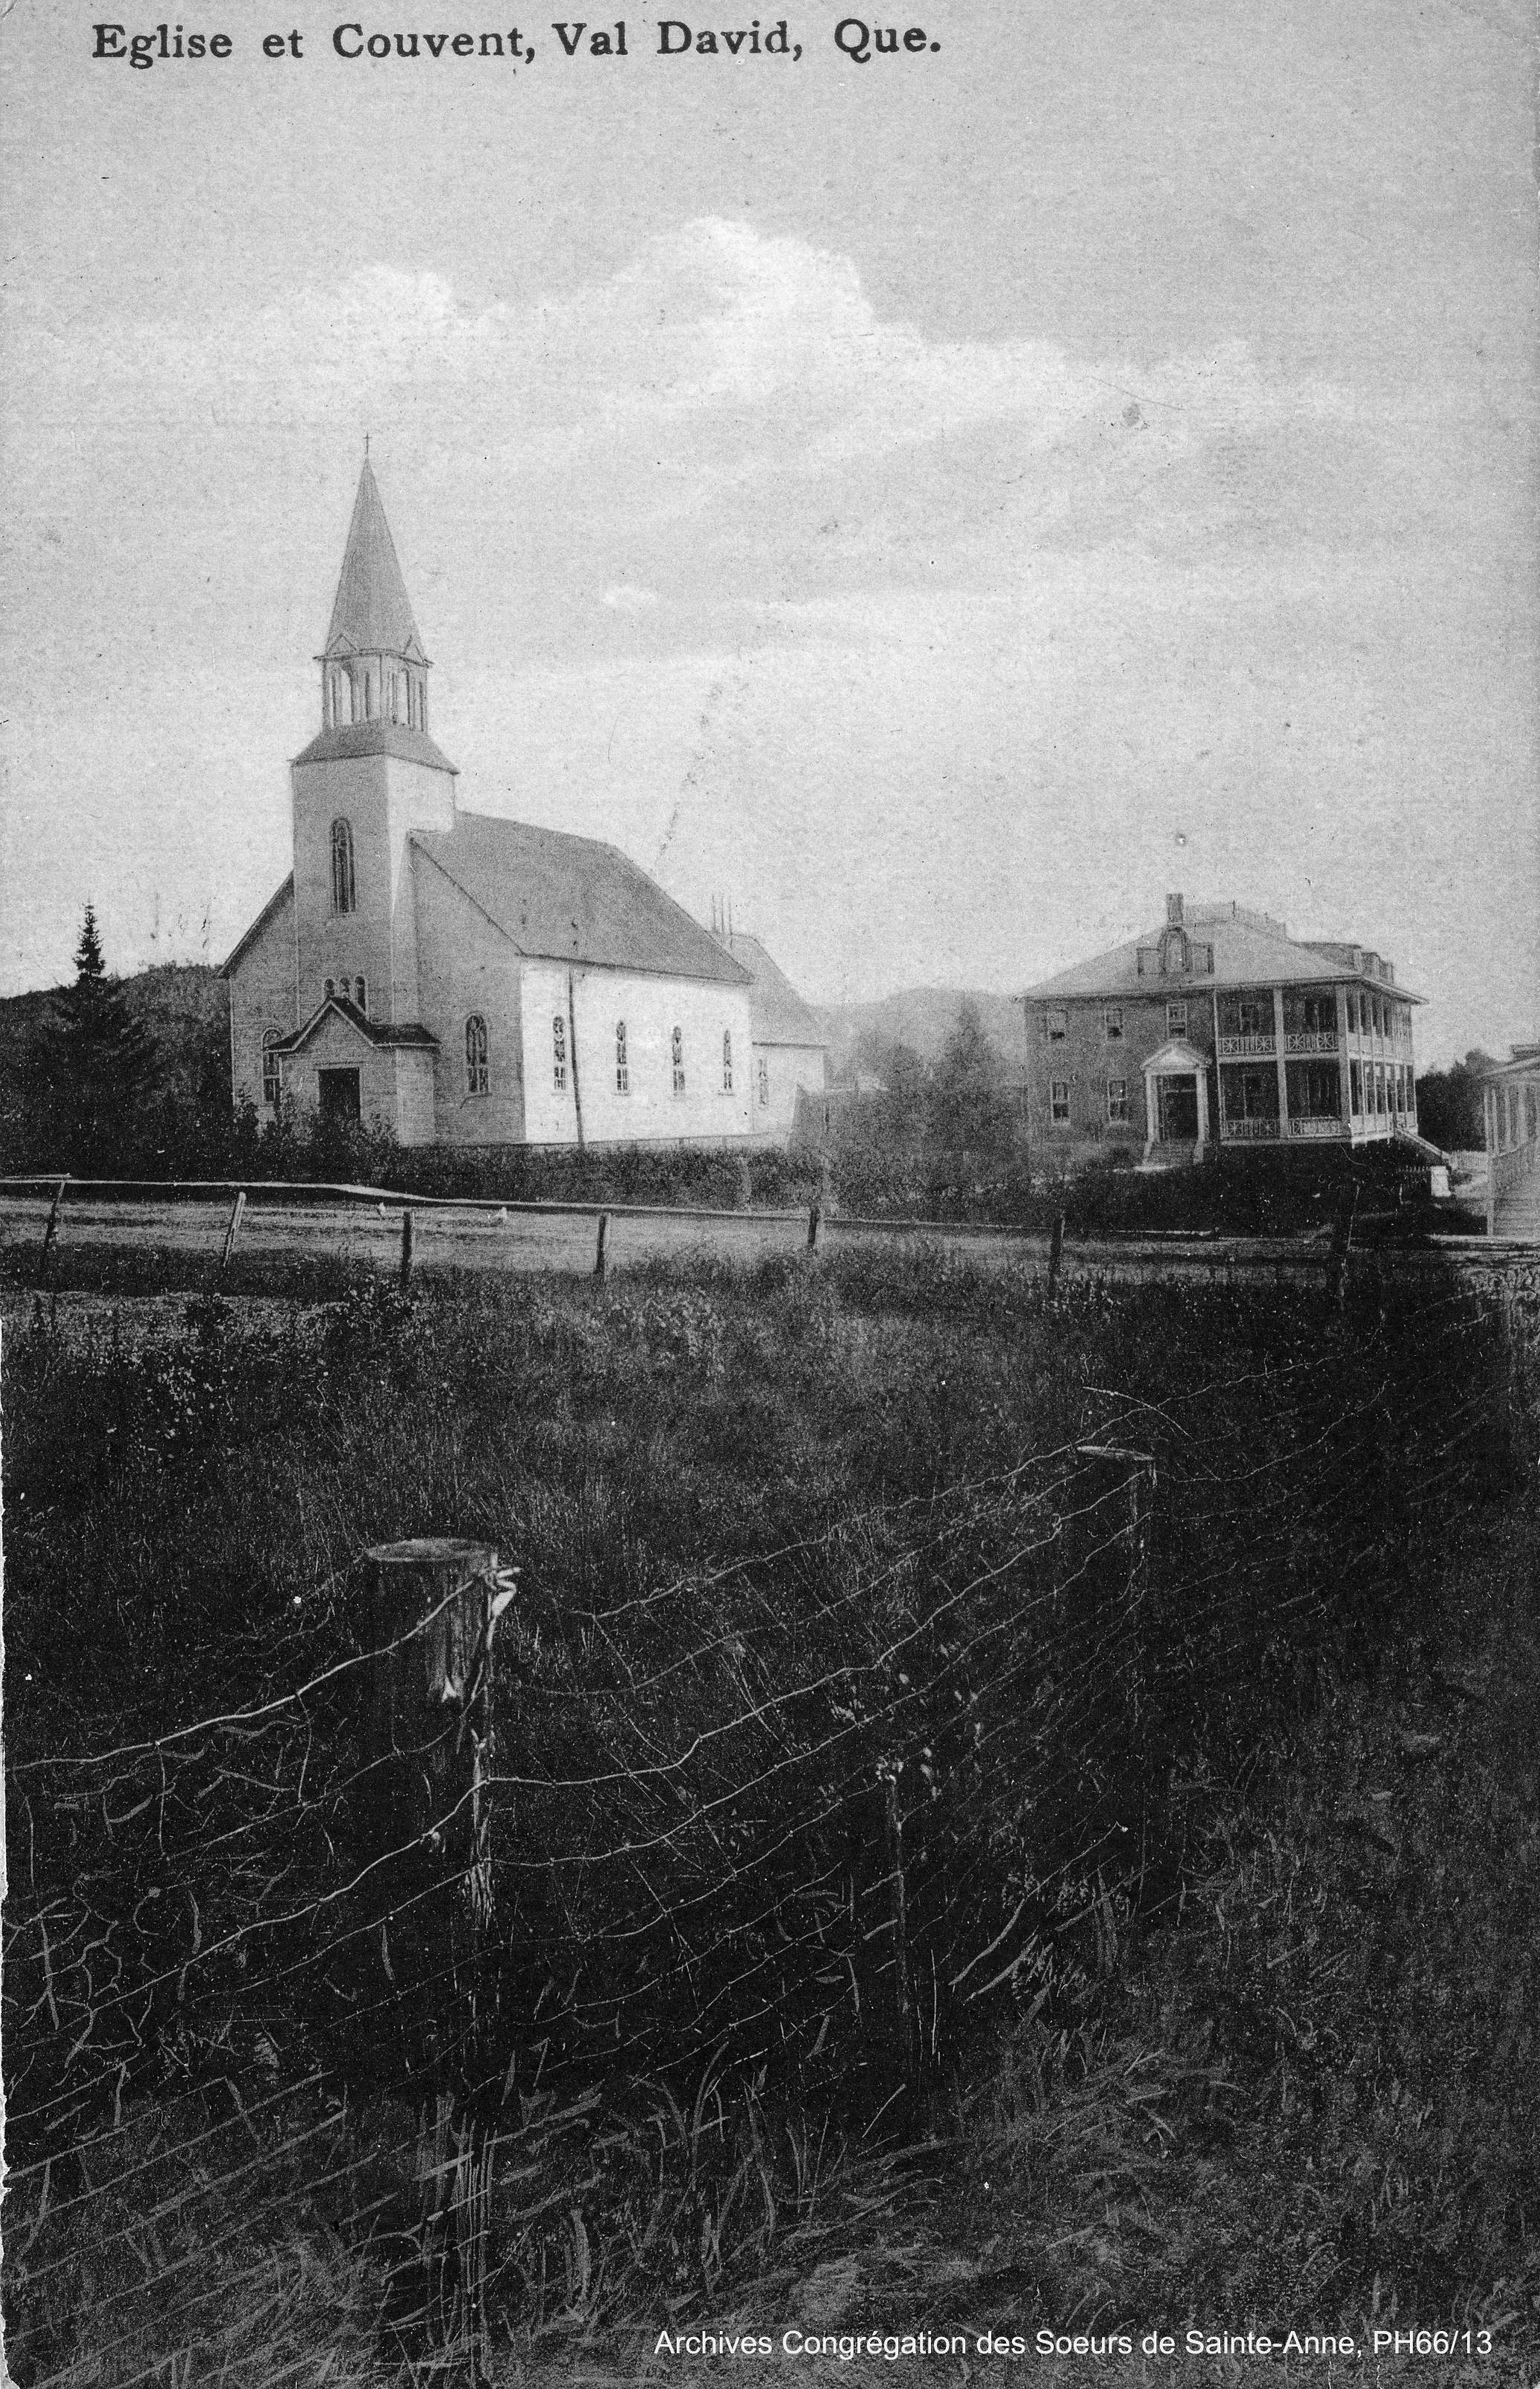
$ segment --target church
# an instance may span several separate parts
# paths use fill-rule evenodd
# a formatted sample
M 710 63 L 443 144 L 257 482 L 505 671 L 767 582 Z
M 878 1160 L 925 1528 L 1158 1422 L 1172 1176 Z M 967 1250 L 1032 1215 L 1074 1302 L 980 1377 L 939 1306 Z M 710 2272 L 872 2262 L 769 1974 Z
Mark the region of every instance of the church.
M 821 1120 L 827 1043 L 820 1024 L 755 939 L 704 928 L 616 846 L 463 809 L 456 769 L 429 735 L 428 660 L 417 631 L 374 473 L 365 457 L 321 664 L 321 730 L 291 764 L 293 869 L 227 958 L 234 1101 L 274 1119 L 282 1105 L 331 1124 L 355 1122 L 389 1131 L 403 1145 L 785 1143 Z

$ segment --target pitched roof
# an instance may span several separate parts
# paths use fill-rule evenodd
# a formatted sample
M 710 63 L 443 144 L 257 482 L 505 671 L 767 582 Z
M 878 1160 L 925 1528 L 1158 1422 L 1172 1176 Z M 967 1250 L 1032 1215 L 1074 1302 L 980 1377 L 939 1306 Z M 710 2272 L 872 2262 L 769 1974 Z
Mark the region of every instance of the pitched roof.
M 1291 939 L 1282 924 L 1235 904 L 1198 906 L 1188 911 L 1182 924 L 1193 944 L 1213 946 L 1213 972 L 1165 975 L 1139 965 L 1139 952 L 1159 948 L 1165 924 L 1033 986 L 1025 992 L 1031 1001 L 1062 997 L 1112 997 L 1179 992 L 1200 993 L 1216 987 L 1340 982 L 1350 977 L 1381 990 L 1392 988 L 1397 1000 L 1417 1004 L 1424 1000 L 1366 966 L 1355 967 L 1352 957 L 1362 949 L 1310 943 Z
M 448 760 L 426 734 L 390 720 L 375 719 L 322 731 L 293 760 L 299 764 L 344 760 L 375 755 L 390 755 L 457 774 L 458 768 Z
M 219 977 L 227 978 L 244 953 L 277 912 L 285 901 L 292 897 L 294 886 L 294 875 L 291 871 L 237 941 L 220 968 Z
M 825 1028 L 778 967 L 758 938 L 734 930 L 729 938 L 729 952 L 751 975 L 751 1033 L 754 1043 L 827 1049 L 830 1041 Z
M 365 651 L 389 653 L 426 662 L 378 490 L 366 456 L 361 476 L 323 658 L 331 658 Z
M 325 998 L 300 1027 L 286 1038 L 275 1041 L 272 1050 L 283 1055 L 298 1052 L 311 1040 L 328 1014 L 337 1014 L 363 1036 L 369 1043 L 378 1048 L 411 1047 L 437 1050 L 439 1041 L 421 1024 L 401 1024 L 373 1020 L 349 1000 L 335 995 Z
M 517 822 L 462 812 L 450 833 L 413 832 L 413 847 L 460 888 L 523 955 L 746 986 L 750 974 L 629 858 L 611 845 Z

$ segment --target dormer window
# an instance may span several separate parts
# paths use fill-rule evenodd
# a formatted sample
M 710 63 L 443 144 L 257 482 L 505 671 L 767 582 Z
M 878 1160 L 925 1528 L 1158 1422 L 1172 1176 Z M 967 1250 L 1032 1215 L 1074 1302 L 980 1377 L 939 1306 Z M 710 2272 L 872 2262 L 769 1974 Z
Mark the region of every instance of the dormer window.
M 337 914 L 350 914 L 356 909 L 353 843 L 350 824 L 344 817 L 333 820 L 330 832 L 332 912 Z

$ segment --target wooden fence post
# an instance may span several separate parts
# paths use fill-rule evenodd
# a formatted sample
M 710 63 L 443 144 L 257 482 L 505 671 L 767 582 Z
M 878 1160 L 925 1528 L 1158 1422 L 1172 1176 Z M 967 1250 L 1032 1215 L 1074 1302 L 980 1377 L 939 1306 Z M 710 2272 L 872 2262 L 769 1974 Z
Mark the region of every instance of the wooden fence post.
M 599 1216 L 597 1233 L 596 1252 L 593 1274 L 600 1281 L 606 1276 L 606 1246 L 609 1214 L 603 1210 Z
M 245 1189 L 239 1189 L 236 1193 L 226 1232 L 220 1266 L 221 1276 L 228 1269 L 235 1245 L 245 1208 L 247 1198 Z
M 499 1586 L 496 1550 L 475 1541 L 428 1537 L 366 1551 L 369 1649 L 363 1739 L 365 1849 L 383 1965 L 405 2008 L 409 2039 L 428 2074 L 428 2111 L 417 2150 L 429 2313 L 440 2342 L 468 2354 L 473 2379 L 486 2367 L 485 2243 L 490 2186 L 490 2153 L 482 2090 L 488 2017 L 479 1974 L 493 1900 L 490 1798 L 493 1759 L 492 1650 L 495 1623 L 512 1592 Z
M 807 1250 L 810 1253 L 816 1252 L 821 1218 L 821 1206 L 816 1196 L 809 1209 L 807 1242 Z
M 403 1291 L 409 1286 L 413 1261 L 414 1229 L 413 1215 L 409 1208 L 403 1208 L 402 1219 L 400 1268 L 400 1285 Z
M 1064 1231 L 1064 1214 L 1061 1212 L 1056 1215 L 1051 1231 L 1049 1261 L 1048 1286 L 1048 1298 L 1051 1301 L 1055 1296 L 1062 1260 Z
M 59 1215 L 67 1183 L 67 1177 L 60 1176 L 47 1219 L 42 1251 L 42 1263 L 46 1264 L 55 1243 Z

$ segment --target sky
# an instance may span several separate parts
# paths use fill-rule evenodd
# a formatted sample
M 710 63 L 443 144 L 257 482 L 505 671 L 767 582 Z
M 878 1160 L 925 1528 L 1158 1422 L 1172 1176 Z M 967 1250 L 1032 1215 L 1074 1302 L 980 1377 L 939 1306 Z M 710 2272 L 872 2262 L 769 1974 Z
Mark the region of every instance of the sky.
M 790 54 L 658 56 L 658 18 L 627 18 L 627 56 L 566 55 L 551 20 L 520 22 L 522 57 L 341 58 L 332 30 L 484 32 L 490 0 L 316 13 L 236 0 L 170 22 L 231 37 L 224 59 L 102 60 L 78 0 L 16 0 L 5 19 L 4 690 L 0 992 L 65 977 L 85 901 L 95 903 L 110 967 L 223 956 L 289 867 L 288 761 L 321 726 L 318 666 L 365 436 L 428 656 L 434 736 L 461 770 L 461 805 L 615 840 L 702 918 L 720 895 L 815 1002 L 858 1001 L 922 983 L 1012 990 L 1159 921 L 1167 890 L 1260 906 L 1302 936 L 1351 938 L 1386 953 L 1418 993 L 1422 1063 L 1540 1033 L 1534 29 L 1518 0 L 977 1 L 923 13 L 924 45 L 856 62 L 835 46 L 836 11 L 786 11 Z

